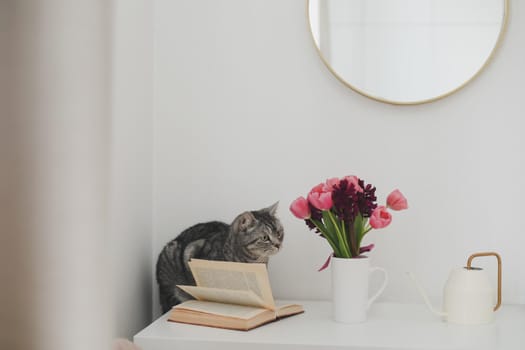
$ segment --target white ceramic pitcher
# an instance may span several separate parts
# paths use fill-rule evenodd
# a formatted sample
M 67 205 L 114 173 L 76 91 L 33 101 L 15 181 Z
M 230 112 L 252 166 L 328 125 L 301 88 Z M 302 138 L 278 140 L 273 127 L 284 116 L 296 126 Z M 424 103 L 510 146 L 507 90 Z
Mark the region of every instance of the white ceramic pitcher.
M 332 292 L 333 312 L 334 320 L 343 323 L 354 323 L 365 322 L 368 309 L 384 290 L 388 282 L 388 275 L 385 269 L 378 267 L 370 267 L 369 259 L 367 257 L 349 258 L 331 258 L 332 281 Z M 383 276 L 383 282 L 373 296 L 369 296 L 369 275 L 375 272 L 381 272 Z

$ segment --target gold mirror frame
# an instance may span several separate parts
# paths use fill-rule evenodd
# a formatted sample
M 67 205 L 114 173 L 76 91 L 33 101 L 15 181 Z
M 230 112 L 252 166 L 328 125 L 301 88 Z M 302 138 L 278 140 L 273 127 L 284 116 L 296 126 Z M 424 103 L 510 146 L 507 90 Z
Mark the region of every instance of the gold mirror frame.
M 323 55 L 315 39 L 312 29 L 312 24 L 310 20 L 310 4 L 311 0 L 306 0 L 306 14 L 311 38 L 316 49 L 323 62 L 330 72 L 341 82 L 348 87 L 361 95 L 377 101 L 394 105 L 416 105 L 428 103 L 436 101 L 446 97 L 460 90 L 476 78 L 485 68 L 490 63 L 501 43 L 507 27 L 509 8 L 509 0 L 503 0 L 503 17 L 499 33 L 496 41 L 485 61 L 477 71 L 468 79 L 457 87 L 443 94 L 427 99 L 416 101 L 403 102 L 385 99 L 371 95 L 352 85 L 337 73 Z

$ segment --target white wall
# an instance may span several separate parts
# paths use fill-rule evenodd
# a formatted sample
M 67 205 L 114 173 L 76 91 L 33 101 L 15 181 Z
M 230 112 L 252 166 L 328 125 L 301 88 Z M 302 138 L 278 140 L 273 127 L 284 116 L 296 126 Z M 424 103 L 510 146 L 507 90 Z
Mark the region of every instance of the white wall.
M 154 210 L 154 253 L 158 253 L 164 244 L 185 228 L 195 223 L 215 219 L 231 221 L 240 211 L 262 207 L 281 200 L 280 216 L 286 229 L 285 247 L 270 263 L 270 276 L 276 296 L 282 298 L 329 298 L 329 272 L 316 272 L 328 254 L 328 247 L 288 212 L 288 203 L 327 177 L 355 174 L 376 185 L 379 198 L 384 199 L 391 189 L 400 188 L 409 199 L 410 210 L 396 215 L 390 228 L 368 235 L 377 248 L 370 254 L 373 264 L 388 267 L 392 278 L 382 300 L 420 302 L 403 271 L 413 270 L 433 296 L 439 296 L 450 268 L 464 265 L 470 252 L 496 250 L 503 256 L 503 301 L 509 303 L 525 302 L 525 276 L 521 254 L 525 242 L 522 215 L 525 208 L 523 139 L 525 102 L 523 84 L 525 77 L 524 63 L 525 8 L 520 1 L 512 1 L 507 34 L 493 61 L 479 77 L 458 93 L 434 103 L 409 107 L 387 105 L 368 99 L 343 86 L 328 71 L 318 56 L 309 34 L 305 1 L 175 1 L 157 0 L 155 16 L 155 27 Z M 493 261 L 487 260 L 479 264 L 490 269 Z
M 288 203 L 325 178 L 354 173 L 377 185 L 381 199 L 394 187 L 400 187 L 409 198 L 411 210 L 396 216 L 390 228 L 369 235 L 378 248 L 370 255 L 375 264 L 388 267 L 392 278 L 383 300 L 420 301 L 402 272 L 413 269 L 435 297 L 439 294 L 450 267 L 463 265 L 469 252 L 488 249 L 501 252 L 504 264 L 504 302 L 525 303 L 525 278 L 519 254 L 525 241 L 520 215 L 524 208 L 523 102 L 525 7 L 513 0 L 507 36 L 490 67 L 464 90 L 433 104 L 409 107 L 392 106 L 369 100 L 344 87 L 325 69 L 309 37 L 304 1 L 156 1 L 154 39 L 150 35 L 153 6 L 146 1 L 115 1 L 111 21 L 109 7 L 98 2 L 43 1 L 38 4 L 20 0 L 0 2 L 0 65 L 2 117 L 0 202 L 2 227 L 1 280 L 0 338 L 4 346 L 47 349 L 78 348 L 77 336 L 92 335 L 81 345 L 98 349 L 111 335 L 130 336 L 149 321 L 153 259 L 168 240 L 193 223 L 215 219 L 229 221 L 242 210 L 260 208 L 281 199 L 280 215 L 286 228 L 285 248 L 270 262 L 270 275 L 277 298 L 329 298 L 329 272 L 316 272 L 330 250 L 287 211 Z M 114 303 L 108 303 L 106 287 L 115 289 Z M 155 107 L 153 131 L 150 118 L 153 103 Z M 158 314 L 157 298 L 154 293 L 154 314 Z M 35 310 L 39 318 L 24 317 Z M 113 50 L 107 40 L 113 31 Z M 91 316 L 78 320 L 79 312 Z M 151 179 L 152 152 L 154 175 Z
M 151 321 L 152 235 L 152 155 L 152 105 L 153 39 L 152 34 L 153 4 L 147 0 L 114 0 L 112 16 L 113 31 L 112 50 L 112 123 L 111 127 L 110 224 L 112 243 L 112 268 L 115 293 L 114 305 L 115 315 L 115 336 L 130 338 Z

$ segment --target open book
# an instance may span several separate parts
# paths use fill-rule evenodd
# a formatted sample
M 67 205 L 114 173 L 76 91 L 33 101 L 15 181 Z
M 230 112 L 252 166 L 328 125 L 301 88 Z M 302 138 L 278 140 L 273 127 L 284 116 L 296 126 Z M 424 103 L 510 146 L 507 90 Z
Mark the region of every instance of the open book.
M 274 301 L 265 264 L 228 262 L 193 259 L 189 262 L 190 268 L 196 282 L 196 286 L 177 285 L 183 290 L 195 298 L 197 300 L 190 300 L 174 306 L 170 312 L 168 319 L 170 321 L 202 325 L 223 328 L 243 330 L 248 330 L 283 317 L 289 316 L 304 312 L 303 306 L 296 304 L 276 305 Z

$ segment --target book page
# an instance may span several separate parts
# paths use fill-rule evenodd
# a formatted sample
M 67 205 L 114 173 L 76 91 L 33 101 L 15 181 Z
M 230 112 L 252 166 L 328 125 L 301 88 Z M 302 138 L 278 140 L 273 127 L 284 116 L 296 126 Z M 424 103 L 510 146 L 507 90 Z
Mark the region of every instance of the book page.
M 261 298 L 251 291 L 222 289 L 201 287 L 197 286 L 190 286 L 181 285 L 177 286 L 198 300 L 203 301 L 217 302 L 224 303 L 242 305 L 255 307 L 269 309 L 272 305 L 265 304 Z
M 305 312 L 304 311 L 304 309 L 302 305 L 298 304 L 284 304 L 278 303 L 275 310 L 277 317 L 285 317 Z
M 266 306 L 271 309 L 275 309 L 275 305 L 265 264 L 216 261 L 212 261 L 197 259 L 192 259 L 189 263 L 190 268 L 196 282 L 197 286 L 212 288 L 245 291 L 251 291 L 261 298 Z
M 198 312 L 214 314 L 228 317 L 232 317 L 244 319 L 249 319 L 267 310 L 263 309 L 246 306 L 229 304 L 218 303 L 207 301 L 191 300 L 183 303 L 179 304 L 174 307 L 175 309 L 196 311 Z

